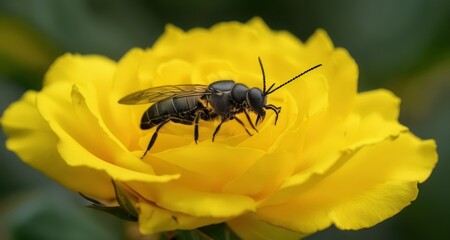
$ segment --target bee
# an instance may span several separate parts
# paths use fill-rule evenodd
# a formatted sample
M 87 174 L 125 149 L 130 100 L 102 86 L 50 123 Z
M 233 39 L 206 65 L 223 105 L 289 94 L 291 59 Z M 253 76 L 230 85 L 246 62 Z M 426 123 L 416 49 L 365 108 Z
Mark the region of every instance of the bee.
M 263 121 L 266 115 L 266 110 L 272 110 L 275 114 L 275 126 L 277 121 L 281 108 L 267 103 L 267 96 L 309 72 L 323 65 L 320 64 L 316 65 L 274 88 L 275 83 L 266 89 L 266 82 L 264 68 L 261 59 L 258 59 L 261 69 L 263 81 L 263 89 L 255 87 L 250 88 L 241 83 L 237 83 L 232 80 L 219 80 L 208 85 L 196 84 L 172 85 L 161 86 L 147 89 L 135 92 L 128 95 L 119 100 L 119 104 L 125 104 L 130 105 L 154 103 L 143 114 L 140 124 L 140 128 L 144 130 L 157 127 L 142 157 L 143 158 L 153 146 L 158 136 L 160 129 L 170 121 L 176 123 L 190 125 L 194 125 L 194 141 L 197 142 L 199 136 L 198 129 L 200 119 L 206 121 L 220 120 L 212 136 L 213 142 L 223 123 L 232 120 L 237 121 L 246 131 L 250 136 L 252 135 L 245 125 L 243 121 L 236 116 L 243 112 L 252 128 L 257 132 L 256 126 Z M 257 117 L 254 124 L 251 120 L 249 112 L 255 113 Z

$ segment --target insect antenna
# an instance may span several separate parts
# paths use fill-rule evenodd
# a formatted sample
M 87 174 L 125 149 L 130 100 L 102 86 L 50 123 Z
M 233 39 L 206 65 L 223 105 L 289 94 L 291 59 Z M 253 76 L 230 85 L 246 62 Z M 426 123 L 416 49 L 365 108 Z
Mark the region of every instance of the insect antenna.
M 267 90 L 267 92 L 265 91 L 262 92 L 266 95 L 268 95 L 266 93 L 270 91 L 274 86 L 275 84 L 274 82 Z
M 298 78 L 311 71 L 317 68 L 322 66 L 322 64 L 319 64 L 299 74 L 291 79 L 280 85 L 274 89 L 272 91 L 272 87 L 275 85 L 273 83 L 270 88 L 266 91 L 264 91 L 262 92 L 266 95 L 268 95 L 272 93 L 286 85 L 290 83 Z
M 263 93 L 266 92 L 266 84 L 265 73 L 262 62 L 260 57 L 258 57 L 258 60 L 261 68 L 263 79 Z

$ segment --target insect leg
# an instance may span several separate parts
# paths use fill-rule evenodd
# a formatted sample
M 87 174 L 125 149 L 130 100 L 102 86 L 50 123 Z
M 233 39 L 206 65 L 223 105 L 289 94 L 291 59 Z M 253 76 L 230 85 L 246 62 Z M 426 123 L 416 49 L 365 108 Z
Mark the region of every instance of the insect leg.
M 274 125 L 276 125 L 278 118 L 278 116 L 281 110 L 281 107 L 277 107 L 271 104 L 264 106 L 265 109 L 269 109 L 273 111 L 274 111 L 275 115 L 276 113 L 275 121 Z
M 194 124 L 194 140 L 197 145 L 198 136 L 199 138 L 198 126 L 199 120 L 202 113 L 203 112 L 199 111 L 195 113 Z
M 257 117 L 255 121 L 255 125 L 257 125 L 264 120 L 265 116 L 266 115 L 257 115 Z
M 235 119 L 239 124 L 243 126 L 246 131 L 249 135 L 249 136 L 253 136 L 252 135 L 246 127 L 244 123 L 238 118 L 235 116 L 231 119 Z
M 220 129 L 222 124 L 226 121 L 226 118 L 224 117 L 222 117 L 222 119 L 218 126 L 216 128 L 213 134 L 212 141 L 214 142 L 215 137 L 217 133 L 218 133 Z
M 247 119 L 253 129 L 257 132 L 258 132 L 258 131 L 252 122 L 250 117 L 247 111 L 244 109 L 244 112 Z
M 165 120 L 158 125 L 153 135 L 152 136 L 152 137 L 146 150 L 141 158 L 142 159 L 144 158 L 147 153 L 151 148 L 154 144 L 158 135 L 158 133 L 162 126 L 163 126 L 170 121 L 168 120 L 170 119 L 167 119 Z

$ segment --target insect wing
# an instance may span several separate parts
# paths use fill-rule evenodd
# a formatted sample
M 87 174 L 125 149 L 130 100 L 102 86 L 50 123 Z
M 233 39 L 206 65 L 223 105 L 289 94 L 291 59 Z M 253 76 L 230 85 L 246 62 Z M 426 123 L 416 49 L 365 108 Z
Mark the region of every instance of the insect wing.
M 166 99 L 175 98 L 194 96 L 202 96 L 208 94 L 206 91 L 207 86 L 198 84 L 186 84 L 184 85 L 169 85 L 156 87 L 147 89 L 132 93 L 126 96 L 119 100 L 120 105 L 121 104 L 133 105 L 138 104 L 145 104 L 153 102 L 158 102 Z

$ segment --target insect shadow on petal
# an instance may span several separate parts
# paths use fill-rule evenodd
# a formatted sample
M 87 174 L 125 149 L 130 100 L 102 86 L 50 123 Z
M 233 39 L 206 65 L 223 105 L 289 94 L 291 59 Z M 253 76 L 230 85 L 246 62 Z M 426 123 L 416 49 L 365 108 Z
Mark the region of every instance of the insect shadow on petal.
M 237 83 L 232 80 L 221 80 L 214 82 L 209 85 L 193 84 L 169 85 L 150 88 L 132 93 L 119 100 L 120 104 L 132 105 L 154 103 L 144 113 L 141 119 L 140 128 L 144 130 L 157 127 L 142 157 L 143 158 L 153 146 L 160 130 L 164 125 L 171 121 L 175 123 L 190 125 L 194 125 L 194 141 L 197 142 L 199 135 L 198 127 L 200 119 L 204 121 L 212 121 L 219 118 L 220 122 L 216 127 L 212 137 L 213 142 L 221 127 L 222 124 L 230 120 L 235 120 L 243 127 L 250 136 L 252 135 L 245 125 L 243 121 L 236 116 L 238 113 L 244 113 L 248 122 L 253 129 L 257 131 L 256 126 L 264 120 L 266 114 L 266 110 L 272 110 L 275 114 L 275 124 L 276 124 L 281 108 L 267 103 L 267 96 L 309 72 L 323 65 L 321 64 L 314 66 L 276 87 L 272 84 L 267 90 L 264 68 L 260 57 L 258 58 L 262 73 L 263 81 L 263 89 L 255 87 L 250 88 L 241 83 Z M 255 123 L 252 122 L 248 112 L 252 112 L 257 115 Z

